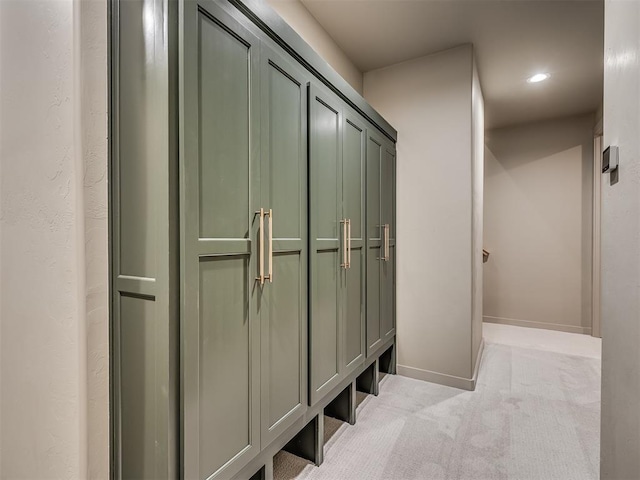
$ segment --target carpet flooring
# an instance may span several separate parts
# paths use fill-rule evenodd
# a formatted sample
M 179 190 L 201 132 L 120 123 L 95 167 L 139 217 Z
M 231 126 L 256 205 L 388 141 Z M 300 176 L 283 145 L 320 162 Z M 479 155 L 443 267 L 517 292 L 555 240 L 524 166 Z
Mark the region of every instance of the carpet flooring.
M 476 390 L 469 392 L 389 374 L 381 382 L 380 395 L 376 397 L 360 395 L 356 425 L 351 426 L 329 418 L 325 420 L 325 461 L 320 468 L 285 452 L 279 453 L 274 460 L 274 476 L 276 480 L 354 480 L 465 479 L 488 480 L 591 480 L 599 477 L 600 363 L 598 359 L 486 342 Z

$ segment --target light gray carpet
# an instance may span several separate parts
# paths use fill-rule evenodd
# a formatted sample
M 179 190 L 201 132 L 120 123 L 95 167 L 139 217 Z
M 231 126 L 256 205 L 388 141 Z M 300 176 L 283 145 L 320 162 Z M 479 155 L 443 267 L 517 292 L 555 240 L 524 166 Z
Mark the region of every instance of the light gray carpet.
M 365 397 L 358 409 L 357 425 L 351 426 L 327 418 L 324 464 L 318 468 L 283 451 L 273 461 L 276 480 L 310 479 L 339 480 L 471 479 L 486 480 L 503 479 L 586 480 L 598 478 L 599 460 L 600 360 L 488 343 L 485 348 L 476 391 L 468 392 L 397 376 L 385 376 L 378 397 Z

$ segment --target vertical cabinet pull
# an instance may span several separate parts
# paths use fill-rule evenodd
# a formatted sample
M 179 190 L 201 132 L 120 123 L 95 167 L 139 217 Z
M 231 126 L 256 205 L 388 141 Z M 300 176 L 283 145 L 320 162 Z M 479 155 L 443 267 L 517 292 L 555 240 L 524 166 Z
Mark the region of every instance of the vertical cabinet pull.
M 261 209 L 255 213 L 260 216 L 259 221 L 259 239 L 258 252 L 259 272 L 259 276 L 255 279 L 259 281 L 260 285 L 263 285 L 265 280 L 264 269 L 264 217 L 265 215 L 264 208 L 259 208 Z
M 271 208 L 267 213 L 264 208 L 260 208 L 260 210 L 255 212 L 256 214 L 260 216 L 259 223 L 259 243 L 258 250 L 259 276 L 255 278 L 262 286 L 267 279 L 271 284 L 273 280 L 273 212 Z M 265 275 L 264 268 L 264 256 L 265 240 L 264 238 L 265 216 L 269 216 L 268 241 L 268 247 L 269 251 L 268 256 L 268 275 Z
M 347 269 L 347 219 L 343 219 L 339 221 L 342 226 L 342 262 L 340 265 L 340 267 Z
M 347 219 L 347 268 L 351 269 L 351 219 Z
M 268 214 L 269 218 L 269 227 L 268 232 L 269 236 L 268 245 L 269 249 L 268 264 L 268 272 L 267 278 L 271 284 L 273 281 L 273 212 L 270 208 Z
M 385 223 L 384 228 L 384 261 L 389 261 L 390 257 L 390 234 L 389 236 L 390 229 L 390 225 Z

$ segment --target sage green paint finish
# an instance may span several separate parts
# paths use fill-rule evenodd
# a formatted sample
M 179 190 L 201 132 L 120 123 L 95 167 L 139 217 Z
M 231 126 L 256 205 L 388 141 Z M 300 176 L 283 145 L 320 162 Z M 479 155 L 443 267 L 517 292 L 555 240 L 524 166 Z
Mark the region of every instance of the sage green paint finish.
M 365 354 L 365 293 L 364 289 L 365 281 L 364 245 L 365 219 L 365 167 L 366 129 L 359 116 L 348 109 L 344 107 L 343 124 L 343 170 L 342 197 L 343 217 L 350 220 L 351 227 L 350 260 L 351 265 L 348 269 L 342 270 L 344 288 L 343 292 L 344 312 L 344 355 L 343 360 L 344 374 L 348 374 L 363 361 Z
M 147 374 L 149 367 L 156 364 L 155 356 L 157 339 L 157 328 L 155 314 L 155 302 L 142 298 L 121 295 L 120 300 L 121 340 L 121 352 L 120 360 L 121 370 L 120 383 L 122 404 L 126 406 L 121 413 L 123 427 L 121 463 L 122 478 L 155 479 L 155 460 L 156 422 L 157 409 L 144 400 L 155 396 L 155 376 Z
M 367 129 L 367 226 L 368 233 L 367 246 L 367 355 L 376 354 L 379 348 L 395 335 L 395 146 L 373 129 Z M 384 225 L 389 225 L 389 259 L 384 261 Z
M 249 183 L 250 149 L 248 132 L 250 119 L 249 111 L 250 53 L 251 45 L 232 35 L 223 26 L 201 14 L 198 19 L 199 43 L 199 99 L 201 106 L 199 110 L 199 139 L 201 153 L 199 157 L 199 187 L 200 195 L 199 212 L 200 238 L 248 238 L 250 219 L 246 216 L 249 209 Z
M 260 289 L 255 280 L 258 273 L 258 217 L 255 212 L 260 208 L 260 41 L 211 1 L 184 1 L 183 8 L 182 78 L 183 82 L 181 155 L 182 307 L 182 404 L 183 466 L 185 478 L 223 479 L 232 476 L 260 452 L 260 321 L 258 309 Z M 222 180 L 234 188 L 221 186 Z
M 201 257 L 199 264 L 199 363 L 199 429 L 200 471 L 204 478 L 217 471 L 232 458 L 251 446 L 251 404 L 253 387 L 251 378 L 252 340 L 252 326 L 250 308 L 249 258 L 244 255 L 232 256 Z
M 154 148 L 147 132 L 149 116 L 153 113 L 155 103 L 153 84 L 147 79 L 150 73 L 147 58 L 150 53 L 146 42 L 145 33 L 142 29 L 144 10 L 152 7 L 152 2 L 146 1 L 126 2 L 119 3 L 119 41 L 122 46 L 119 50 L 119 90 L 118 107 L 119 126 L 118 135 L 119 147 L 118 176 L 120 204 L 127 206 L 118 212 L 119 242 L 120 249 L 119 266 L 119 274 L 123 275 L 156 278 L 157 272 L 156 265 L 157 243 L 157 235 L 148 236 L 149 232 L 155 231 L 155 190 L 149 186 L 149 180 L 153 178 L 153 169 L 157 167 Z
M 312 108 L 313 122 L 311 127 L 313 139 L 312 148 L 312 155 L 316 158 L 317 168 L 313 173 L 311 180 L 316 187 L 317 202 L 313 207 L 314 219 L 317 224 L 317 235 L 319 239 L 330 239 L 339 240 L 339 228 L 338 217 L 341 213 L 338 204 L 340 196 L 339 191 L 341 180 L 340 168 L 341 164 L 340 139 L 341 129 L 341 116 L 337 106 L 332 107 L 316 94 L 312 99 Z
M 282 441 L 307 415 L 306 333 L 307 179 L 305 160 L 297 168 L 292 162 L 296 145 L 305 159 L 308 103 L 305 86 L 317 72 L 306 71 L 300 57 L 265 53 L 272 40 L 230 3 L 207 0 L 143 0 L 136 2 L 113 1 L 112 43 L 112 200 L 113 432 L 114 478 L 230 478 L 242 475 L 242 469 L 262 459 L 257 453 Z M 326 286 L 338 286 L 328 296 L 333 311 L 332 364 L 340 377 L 326 394 L 331 395 L 349 379 L 344 373 L 348 359 L 357 354 L 357 323 L 344 321 L 357 311 L 357 298 L 344 292 L 358 291 L 357 276 L 337 275 L 335 268 L 341 261 L 339 220 L 352 208 L 341 183 L 335 186 L 335 223 L 326 227 L 329 237 L 320 253 L 329 257 Z M 274 209 L 274 283 L 256 288 L 258 223 L 254 212 L 261 207 Z M 330 102 L 339 117 L 337 147 L 340 162 L 355 145 L 355 133 L 344 126 L 349 110 L 336 96 Z M 358 176 L 345 162 L 336 166 L 339 175 Z M 178 353 L 180 357 L 180 402 L 176 393 Z M 360 270 L 354 243 L 351 270 Z M 358 233 L 354 213 L 350 213 L 354 242 Z M 301 123 L 296 125 L 291 116 L 299 106 Z M 354 357 L 354 375 L 363 368 Z M 178 301 L 180 305 L 180 335 L 177 330 Z M 267 56 L 272 62 L 271 68 L 264 67 Z M 120 7 L 127 18 L 121 23 Z M 353 114 L 355 124 L 364 120 Z
M 261 53 L 261 80 L 262 94 L 261 123 L 261 168 L 260 173 L 261 205 L 273 211 L 273 240 L 273 282 L 266 283 L 260 292 L 259 313 L 261 320 L 261 442 L 263 446 L 272 441 L 303 415 L 307 405 L 307 354 L 308 292 L 307 271 L 308 249 L 307 196 L 307 74 L 263 43 Z
M 341 310 L 342 277 L 340 272 L 342 260 L 342 226 L 340 222 L 342 211 L 341 199 L 342 171 L 342 116 L 339 99 L 312 84 L 309 88 L 309 152 L 310 218 L 310 286 L 309 359 L 310 404 L 314 405 L 340 381 L 342 325 Z
M 178 389 L 176 344 L 178 323 L 177 281 L 178 273 L 175 204 L 177 159 L 175 154 L 177 138 L 175 124 L 177 91 L 175 87 L 177 32 L 168 26 L 177 24 L 177 3 L 155 0 L 128 2 L 113 0 L 110 6 L 110 90 L 109 146 L 110 152 L 110 310 L 111 332 L 110 345 L 112 472 L 114 478 L 140 478 L 167 479 L 177 477 L 178 454 L 176 402 Z
M 352 272 L 346 272 L 346 284 L 345 337 L 345 355 L 344 362 L 348 372 L 358 366 L 364 355 L 364 314 L 365 310 L 364 305 L 364 281 L 364 256 L 363 249 L 361 248 L 352 252 L 351 267 Z
M 396 177 L 396 157 L 395 146 L 386 140 L 382 160 L 381 197 L 382 201 L 382 224 L 389 224 L 389 260 L 381 263 L 381 335 L 384 342 L 395 335 L 395 314 L 396 310 L 395 295 L 396 290 L 395 285 L 396 279 L 395 232 L 396 228 L 395 219 Z
M 313 389 L 311 402 L 321 397 L 323 391 L 332 388 L 339 379 L 339 347 L 340 329 L 339 280 L 336 265 L 340 262 L 338 252 L 333 250 L 318 251 L 313 267 L 315 271 L 314 280 L 315 307 L 312 312 L 311 337 L 311 380 Z
M 365 126 L 361 119 L 330 93 L 312 84 L 310 90 L 310 193 L 311 265 L 310 280 L 311 286 L 310 351 L 310 402 L 313 406 L 329 391 L 364 361 L 364 271 L 364 245 L 365 219 L 364 215 L 365 169 Z M 351 268 L 345 268 L 346 245 L 345 230 L 342 222 L 346 219 L 351 219 Z
M 303 329 L 300 319 L 306 319 L 306 315 L 301 316 L 300 305 L 306 304 L 300 290 L 306 291 L 306 282 L 301 273 L 301 262 L 300 255 L 296 253 L 274 254 L 274 271 L 277 281 L 267 287 L 271 290 L 270 295 L 265 295 L 261 304 L 263 334 L 262 339 L 263 344 L 262 381 L 263 403 L 262 411 L 263 437 L 277 435 L 281 420 L 292 413 L 295 409 L 304 407 L 303 375 L 300 359 L 303 355 L 303 349 L 300 341 Z M 276 431 L 273 430 L 275 426 L 279 427 Z
M 366 177 L 367 175 L 366 198 L 367 238 L 367 270 L 366 293 L 367 303 L 366 318 L 367 355 L 371 355 L 382 343 L 382 335 L 380 326 L 381 314 L 380 304 L 381 292 L 380 264 L 383 253 L 381 249 L 382 243 L 381 196 L 381 184 L 383 145 L 382 137 L 371 129 L 367 129 Z

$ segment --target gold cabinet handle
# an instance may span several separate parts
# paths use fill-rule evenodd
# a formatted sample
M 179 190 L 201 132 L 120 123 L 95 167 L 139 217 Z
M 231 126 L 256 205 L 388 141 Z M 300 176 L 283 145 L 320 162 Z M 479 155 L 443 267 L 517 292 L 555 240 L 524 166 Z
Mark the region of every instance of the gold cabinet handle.
M 260 216 L 259 223 L 259 240 L 258 251 L 259 271 L 259 275 L 256 279 L 262 286 L 265 280 L 264 269 L 264 217 L 265 215 L 264 208 L 260 208 L 260 210 L 254 213 Z
M 269 218 L 269 227 L 268 232 L 269 236 L 268 245 L 269 250 L 268 265 L 268 272 L 267 278 L 271 284 L 273 281 L 273 212 L 270 208 L 268 214 Z
M 351 269 L 351 219 L 347 219 L 347 268 Z
M 346 269 L 348 264 L 347 261 L 347 219 L 343 219 L 339 221 L 342 226 L 342 262 L 339 266 Z
M 385 223 L 384 228 L 384 239 L 385 243 L 384 248 L 384 261 L 389 261 L 390 257 L 390 233 L 389 235 L 390 229 L 390 225 Z

